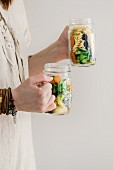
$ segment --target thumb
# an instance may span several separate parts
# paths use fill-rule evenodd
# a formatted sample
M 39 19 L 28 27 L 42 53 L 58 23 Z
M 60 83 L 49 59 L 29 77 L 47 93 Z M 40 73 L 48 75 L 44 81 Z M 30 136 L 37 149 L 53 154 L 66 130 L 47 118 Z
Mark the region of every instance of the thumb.
M 58 41 L 67 47 L 68 43 L 68 34 L 69 26 L 66 26 L 60 36 L 58 40 L 60 40 Z
M 31 79 L 32 84 L 40 83 L 45 82 L 49 82 L 53 80 L 53 78 L 45 75 L 43 74 L 39 74 L 41 75 L 32 76 Z
M 63 37 L 66 36 L 67 36 L 69 28 L 69 26 L 66 26 L 60 36 L 60 39 L 63 35 Z

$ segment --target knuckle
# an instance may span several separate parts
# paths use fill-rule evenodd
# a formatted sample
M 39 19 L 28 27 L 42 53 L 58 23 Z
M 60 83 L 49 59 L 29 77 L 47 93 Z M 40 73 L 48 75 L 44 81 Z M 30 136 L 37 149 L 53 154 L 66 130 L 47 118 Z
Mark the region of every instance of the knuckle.
M 48 88 L 51 89 L 52 89 L 52 84 L 50 83 L 48 83 Z
M 52 84 L 50 83 L 48 83 L 49 88 L 52 89 Z
M 51 83 L 46 83 L 45 86 L 47 89 L 52 89 L 52 87 Z

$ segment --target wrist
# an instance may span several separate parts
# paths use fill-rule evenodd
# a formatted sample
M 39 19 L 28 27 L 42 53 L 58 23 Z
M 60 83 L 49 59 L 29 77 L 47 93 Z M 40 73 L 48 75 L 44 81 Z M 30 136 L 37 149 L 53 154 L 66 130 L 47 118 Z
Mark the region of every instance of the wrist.
M 18 93 L 16 89 L 13 89 L 12 91 L 12 95 L 14 102 L 14 106 L 15 104 L 16 111 L 20 111 L 18 104 Z
M 59 48 L 59 44 L 57 40 L 56 42 L 55 42 L 51 45 L 45 49 L 40 52 L 36 54 L 32 55 L 32 57 L 29 57 L 29 75 L 31 76 L 42 73 L 44 68 L 44 65 L 47 63 L 52 63 L 60 61 L 59 53 L 58 46 Z

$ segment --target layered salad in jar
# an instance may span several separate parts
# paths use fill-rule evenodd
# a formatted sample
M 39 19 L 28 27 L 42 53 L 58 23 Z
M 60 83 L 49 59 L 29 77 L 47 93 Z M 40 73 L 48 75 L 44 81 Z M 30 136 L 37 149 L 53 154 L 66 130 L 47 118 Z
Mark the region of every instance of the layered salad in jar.
M 93 65 L 95 64 L 94 49 L 94 35 L 92 29 L 92 27 L 88 25 L 75 25 L 71 27 L 69 31 L 69 53 L 72 65 L 84 66 L 88 66 Z

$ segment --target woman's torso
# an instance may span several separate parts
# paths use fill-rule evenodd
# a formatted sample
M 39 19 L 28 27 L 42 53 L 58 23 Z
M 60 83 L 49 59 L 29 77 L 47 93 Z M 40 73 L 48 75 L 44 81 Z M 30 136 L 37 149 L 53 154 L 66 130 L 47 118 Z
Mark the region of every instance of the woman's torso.
M 14 2 L 8 11 L 8 12 L 4 10 L 0 7 L 0 12 L 2 17 L 0 21 L 0 77 L 0 88 L 9 88 L 7 87 L 15 88 L 21 83 L 20 78 L 20 76 L 23 82 L 25 80 L 24 79 L 28 78 L 28 59 L 27 48 L 30 42 L 30 36 L 26 19 L 23 2 L 22 0 L 14 0 Z M 0 170 L 35 170 L 35 162 L 33 148 L 32 140 L 31 123 L 31 115 L 30 113 L 22 112 L 18 112 L 17 115 L 16 125 L 14 124 L 12 116 L 1 115 L 0 118 Z M 16 52 L 18 56 L 18 60 L 21 64 L 19 66 L 17 62 L 17 58 L 15 59 L 16 55 L 13 54 Z M 16 45 L 14 44 L 17 43 Z M 22 64 L 21 62 L 22 59 Z

